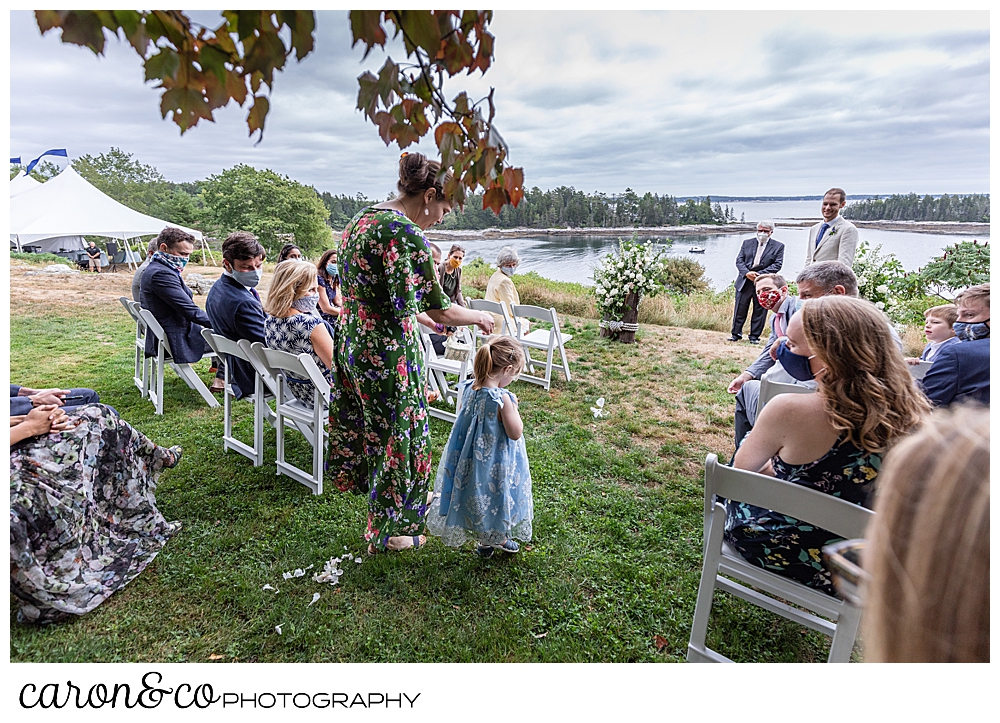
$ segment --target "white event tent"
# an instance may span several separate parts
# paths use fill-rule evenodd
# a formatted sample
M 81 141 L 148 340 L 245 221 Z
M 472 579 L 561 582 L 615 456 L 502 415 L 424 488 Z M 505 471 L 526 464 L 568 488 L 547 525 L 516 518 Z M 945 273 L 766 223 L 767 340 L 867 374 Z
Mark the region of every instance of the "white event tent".
M 44 241 L 49 240 L 62 248 L 83 248 L 82 235 L 102 236 L 122 240 L 126 251 L 132 251 L 130 239 L 155 235 L 168 226 L 177 227 L 205 243 L 201 232 L 155 218 L 138 212 L 116 201 L 93 186 L 69 166 L 58 175 L 41 184 L 29 177 L 20 175 L 11 180 L 10 221 L 10 237 L 19 249 L 24 245 L 53 246 Z M 130 265 L 145 255 L 139 247 L 139 255 L 127 254 Z M 79 246 L 66 246 L 67 237 L 80 237 Z

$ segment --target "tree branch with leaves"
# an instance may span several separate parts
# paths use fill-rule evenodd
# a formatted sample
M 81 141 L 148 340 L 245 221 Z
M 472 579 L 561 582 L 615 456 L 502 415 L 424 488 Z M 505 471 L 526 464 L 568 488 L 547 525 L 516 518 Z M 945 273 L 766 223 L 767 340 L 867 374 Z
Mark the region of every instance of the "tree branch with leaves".
M 517 206 L 523 196 L 523 170 L 504 163 L 510 150 L 494 126 L 493 88 L 487 97 L 474 102 L 462 91 L 449 104 L 443 92 L 445 76 L 452 77 L 462 71 L 486 73 L 493 59 L 494 36 L 487 30 L 492 11 L 351 10 L 349 15 L 353 44 L 363 43 L 366 57 L 375 46 L 385 47 L 391 29 L 395 38 L 401 36 L 409 62 L 397 64 L 388 58 L 377 76 L 367 71 L 359 77 L 358 107 L 376 127 L 386 146 L 395 141 L 401 150 L 425 136 L 431 129 L 442 160 L 442 172 L 452 171 L 444 192 L 462 207 L 468 194 L 483 188 L 483 206 L 498 214 L 505 204 Z M 87 47 L 103 56 L 108 36 L 123 37 L 143 60 L 146 81 L 156 81 L 161 92 L 160 113 L 178 125 L 182 134 L 203 120 L 214 121 L 214 112 L 234 100 L 242 107 L 250 100 L 246 122 L 251 136 L 258 132 L 262 138 L 276 71 L 283 69 L 293 53 L 299 62 L 314 49 L 315 14 L 311 11 L 263 10 L 222 10 L 222 23 L 213 29 L 196 24 L 182 11 L 82 10 L 56 11 L 45 10 L 34 13 L 42 35 L 58 27 L 62 41 Z

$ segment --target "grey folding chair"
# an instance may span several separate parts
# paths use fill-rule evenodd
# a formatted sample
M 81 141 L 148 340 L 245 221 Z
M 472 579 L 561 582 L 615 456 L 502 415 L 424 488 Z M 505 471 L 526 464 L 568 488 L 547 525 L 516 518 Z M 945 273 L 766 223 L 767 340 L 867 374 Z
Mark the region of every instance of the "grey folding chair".
M 546 390 L 550 389 L 553 366 L 553 357 L 556 349 L 560 351 L 561 368 L 567 381 L 571 380 L 570 372 L 564 344 L 572 339 L 572 335 L 561 332 L 555 307 L 547 309 L 530 305 L 512 305 L 512 323 L 525 353 L 525 361 L 529 372 L 534 372 L 534 367 L 542 365 L 530 357 L 530 349 L 542 350 L 546 352 L 545 373 L 544 379 L 528 374 L 521 374 L 518 380 L 541 384 Z M 547 322 L 552 325 L 552 329 L 537 329 L 527 334 L 522 334 L 521 317 Z
M 914 380 L 922 380 L 933 364 L 933 361 L 921 361 L 915 365 L 907 365 L 910 372 Z
M 202 329 L 202 335 L 218 357 L 226 357 L 225 372 L 225 385 L 223 406 L 224 410 L 224 428 L 223 435 L 224 451 L 232 450 L 250 459 L 255 467 L 263 465 L 264 447 L 264 428 L 265 418 L 270 410 L 265 399 L 265 385 L 259 374 L 254 374 L 255 384 L 252 401 L 254 409 L 254 428 L 253 444 L 249 445 L 233 436 L 233 424 L 232 409 L 235 398 L 230 378 L 231 368 L 228 357 L 234 357 L 250 362 L 246 352 L 237 342 L 215 333 L 210 329 Z
M 331 387 L 310 354 L 303 353 L 296 356 L 286 352 L 269 349 L 258 341 L 249 345 L 251 351 L 272 381 L 276 397 L 275 413 L 276 421 L 277 473 L 289 476 L 309 488 L 315 496 L 323 493 L 323 479 L 328 436 L 329 399 Z M 313 462 L 311 472 L 298 468 L 285 459 L 285 433 L 288 426 L 293 426 L 302 432 L 313 449 Z M 288 389 L 287 372 L 301 379 L 307 379 L 312 383 L 313 405 L 305 404 L 293 396 Z
M 147 327 L 147 334 L 152 333 L 156 340 L 157 354 L 147 358 L 151 368 L 147 380 L 153 384 L 147 384 L 147 396 L 154 405 L 156 415 L 163 415 L 163 396 L 164 368 L 167 363 L 181 379 L 192 389 L 198 392 L 209 407 L 218 407 L 219 403 L 198 376 L 190 364 L 174 363 L 168 340 L 160 324 L 149 310 L 140 308 L 139 313 Z M 212 352 L 204 354 L 202 358 L 211 358 Z
M 773 510 L 812 524 L 848 539 L 862 538 L 874 512 L 824 493 L 787 481 L 719 464 L 716 454 L 708 454 L 705 465 L 704 533 L 704 560 L 687 655 L 688 662 L 733 662 L 728 658 L 706 646 L 706 637 L 714 590 L 718 588 L 800 624 L 830 636 L 832 641 L 828 662 L 849 662 L 862 611 L 854 605 L 748 563 L 740 554 L 724 543 L 723 536 L 726 519 L 726 508 L 716 500 L 716 495 Z
M 787 393 L 796 394 L 809 394 L 815 392 L 815 389 L 800 385 L 772 381 L 765 378 L 761 380 L 757 407 L 758 411 L 758 415 L 767 403 L 776 396 Z
M 513 328 L 513 323 L 506 305 L 502 303 L 490 301 L 483 299 L 470 299 L 467 303 L 471 309 L 483 311 L 498 315 L 502 320 L 501 328 L 494 330 L 494 334 L 514 335 Z M 473 326 L 474 340 L 478 348 L 479 342 L 485 336 L 477 326 Z

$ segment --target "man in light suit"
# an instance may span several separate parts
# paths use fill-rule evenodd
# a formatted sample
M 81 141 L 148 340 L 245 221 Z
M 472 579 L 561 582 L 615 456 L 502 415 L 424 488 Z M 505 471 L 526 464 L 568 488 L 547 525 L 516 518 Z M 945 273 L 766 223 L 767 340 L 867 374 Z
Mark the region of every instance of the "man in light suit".
M 224 274 L 209 290 L 206 302 L 206 310 L 215 333 L 235 341 L 245 339 L 251 342 L 265 343 L 264 334 L 265 316 L 259 295 L 255 288 L 260 281 L 266 251 L 254 235 L 248 232 L 237 231 L 229 235 L 222 246 Z M 225 360 L 230 366 L 230 379 L 235 397 L 240 400 L 254 393 L 256 372 L 247 361 L 228 355 Z
M 753 309 L 748 340 L 752 343 L 757 343 L 765 325 L 767 310 L 760 305 L 755 290 L 755 281 L 760 275 L 777 273 L 783 266 L 784 244 L 772 238 L 775 223 L 766 220 L 758 223 L 756 238 L 745 239 L 736 260 L 736 266 L 739 272 L 735 282 L 736 296 L 732 329 L 728 341 L 741 341 L 744 324 L 751 304 Z
M 824 196 L 821 209 L 823 221 L 810 229 L 805 261 L 805 266 L 818 261 L 838 261 L 852 268 L 856 248 L 858 243 L 858 229 L 839 215 L 846 203 L 846 194 L 841 188 L 831 188 Z

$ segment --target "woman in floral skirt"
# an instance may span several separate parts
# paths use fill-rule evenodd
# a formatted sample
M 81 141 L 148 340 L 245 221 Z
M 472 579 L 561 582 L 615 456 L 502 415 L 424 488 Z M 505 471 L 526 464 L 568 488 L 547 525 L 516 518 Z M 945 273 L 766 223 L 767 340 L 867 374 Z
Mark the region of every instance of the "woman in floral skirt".
M 422 544 L 431 466 L 422 347 L 418 336 L 416 314 L 425 311 L 435 322 L 454 326 L 476 324 L 487 334 L 493 331 L 493 318 L 486 313 L 452 306 L 440 286 L 424 231 L 439 222 L 453 205 L 444 195 L 439 164 L 413 152 L 400 158 L 398 198 L 361 210 L 345 229 L 339 253 L 343 301 L 336 353 L 339 381 L 332 392 L 329 470 L 338 489 L 368 495 L 369 511 L 365 536 L 371 552 L 418 547 Z
M 20 600 L 19 621 L 43 623 L 89 612 L 141 573 L 180 527 L 180 522 L 167 522 L 157 508 L 154 491 L 162 470 L 176 465 L 181 455 L 180 447 L 162 448 L 121 419 L 112 408 L 99 404 L 76 408 L 68 414 L 54 406 L 34 408 L 27 416 L 11 418 L 10 481 L 10 532 L 11 592 Z

